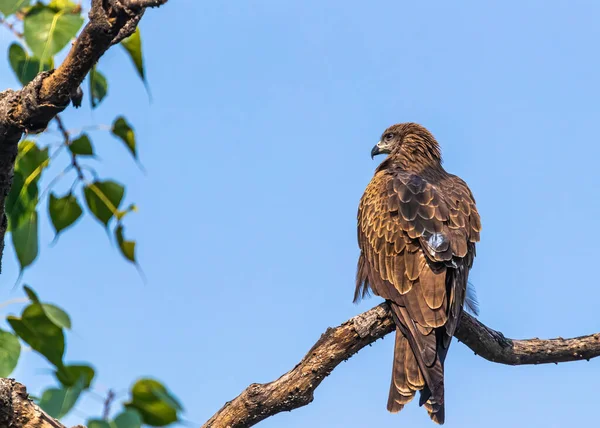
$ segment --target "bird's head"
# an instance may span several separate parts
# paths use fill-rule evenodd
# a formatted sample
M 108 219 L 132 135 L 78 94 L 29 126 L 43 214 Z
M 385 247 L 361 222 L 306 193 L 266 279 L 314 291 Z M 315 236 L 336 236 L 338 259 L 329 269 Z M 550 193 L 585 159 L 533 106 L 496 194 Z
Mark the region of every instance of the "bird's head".
M 431 133 L 425 128 L 415 123 L 403 123 L 390 126 L 384 131 L 379 142 L 375 145 L 371 151 L 371 157 L 381 154 L 390 154 L 389 158 L 393 161 L 401 164 L 406 167 L 419 165 L 424 166 L 428 164 L 437 165 L 441 165 L 441 154 L 439 145 Z

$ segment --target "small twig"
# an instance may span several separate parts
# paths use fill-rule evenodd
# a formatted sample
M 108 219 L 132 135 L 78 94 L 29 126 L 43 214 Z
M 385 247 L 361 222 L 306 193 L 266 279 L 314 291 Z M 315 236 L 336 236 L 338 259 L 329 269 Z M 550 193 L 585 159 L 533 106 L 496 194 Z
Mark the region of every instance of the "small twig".
M 111 131 L 112 129 L 113 128 L 109 125 L 105 124 L 99 124 L 95 125 L 89 125 L 78 128 L 67 130 L 71 134 L 80 134 L 81 132 L 88 131 Z
M 70 143 L 70 136 L 69 132 L 64 125 L 64 124 L 60 115 L 56 115 L 56 117 L 54 118 L 57 123 L 58 129 L 64 139 L 64 143 L 67 145 L 71 144 Z
M 0 18 L 0 24 L 1 24 L 12 32 L 17 38 L 22 39 L 23 37 L 23 33 L 19 32 L 15 27 L 13 23 L 8 22 L 5 18 Z
M 107 396 L 104 402 L 103 413 L 103 418 L 104 420 L 108 420 L 110 415 L 111 406 L 113 401 L 115 398 L 115 394 L 113 390 L 109 388 L 107 395 Z
M 71 143 L 70 135 L 63 122 L 60 115 L 56 115 L 55 120 L 57 123 L 58 128 L 62 135 L 64 140 L 64 144 L 67 148 Z M 71 164 L 76 171 L 79 180 L 84 181 L 85 177 L 83 173 L 83 167 L 78 163 L 77 158 L 75 154 L 71 152 Z

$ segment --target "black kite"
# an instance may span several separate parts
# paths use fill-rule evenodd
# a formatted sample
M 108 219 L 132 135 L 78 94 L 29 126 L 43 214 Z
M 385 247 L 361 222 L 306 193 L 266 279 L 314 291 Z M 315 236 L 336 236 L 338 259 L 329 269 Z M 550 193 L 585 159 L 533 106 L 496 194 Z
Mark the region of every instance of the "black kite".
M 443 169 L 439 145 L 431 133 L 418 124 L 405 123 L 390 126 L 370 154 L 390 154 L 377 169 L 360 202 L 358 213 L 358 241 L 361 252 L 358 262 L 355 301 L 366 295 L 370 290 L 389 301 L 396 325 L 396 337 L 392 378 L 387 407 L 390 412 L 398 412 L 420 391 L 419 405 L 424 405 L 432 420 L 440 424 L 444 424 L 444 360 L 462 312 L 467 292 L 468 275 L 475 256 L 475 243 L 479 241 L 481 225 L 474 198 L 466 183 Z

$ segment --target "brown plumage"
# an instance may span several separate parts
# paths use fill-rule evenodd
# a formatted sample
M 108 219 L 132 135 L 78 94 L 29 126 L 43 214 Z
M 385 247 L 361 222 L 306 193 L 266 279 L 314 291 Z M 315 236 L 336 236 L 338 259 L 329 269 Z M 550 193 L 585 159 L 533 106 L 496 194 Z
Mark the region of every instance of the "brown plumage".
M 380 142 L 372 149 L 372 156 L 383 153 L 389 155 L 377 169 L 360 202 L 358 213 L 358 241 L 361 252 L 358 262 L 355 301 L 366 295 L 370 290 L 389 301 L 397 327 L 392 378 L 387 407 L 390 412 L 398 412 L 420 391 L 420 405 L 424 405 L 432 420 L 440 424 L 444 424 L 444 361 L 463 308 L 467 290 L 468 274 L 475 256 L 475 242 L 479 241 L 481 225 L 472 193 L 463 180 L 445 171 L 442 166 L 439 146 L 432 134 L 418 124 L 404 123 L 391 126 L 383 134 Z

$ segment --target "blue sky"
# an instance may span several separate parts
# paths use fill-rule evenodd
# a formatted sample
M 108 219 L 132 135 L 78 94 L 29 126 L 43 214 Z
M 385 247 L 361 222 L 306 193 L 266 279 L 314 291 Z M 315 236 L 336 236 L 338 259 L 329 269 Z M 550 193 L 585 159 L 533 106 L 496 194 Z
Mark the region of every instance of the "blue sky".
M 152 104 L 121 49 L 111 49 L 98 66 L 109 77 L 110 95 L 97 111 L 71 109 L 63 116 L 69 128 L 110 123 L 117 114 L 125 114 L 136 128 L 144 175 L 120 144 L 102 131 L 92 135 L 103 160 L 99 172 L 127 184 L 127 199 L 138 204 L 140 212 L 127 219 L 127 234 L 139 241 L 139 259 L 149 281 L 144 285 L 134 268 L 122 261 L 96 222 L 88 216 L 51 247 L 52 231 L 44 218 L 40 259 L 24 276 L 43 298 L 60 304 L 71 313 L 75 329 L 68 337 L 67 360 L 93 362 L 99 373 L 94 391 L 103 396 L 109 387 L 123 391 L 139 376 L 151 375 L 165 382 L 187 407 L 186 418 L 197 426 L 251 383 L 272 381 L 294 366 L 328 326 L 334 326 L 380 302 L 378 297 L 352 305 L 357 248 L 355 227 L 357 203 L 379 160 L 371 161 L 369 151 L 387 125 L 414 120 L 429 128 L 441 143 L 446 169 L 464 178 L 474 192 L 484 227 L 471 278 L 477 289 L 483 322 L 513 338 L 576 336 L 600 331 L 596 268 L 597 242 L 595 227 L 600 210 L 595 194 L 600 185 L 598 132 L 600 5 L 594 1 L 461 3 L 362 2 L 178 1 L 145 14 L 141 25 Z M 453 344 L 446 366 L 447 427 L 593 427 L 600 361 L 541 366 L 511 367 L 486 362 L 460 343 Z M 396 416 L 385 411 L 394 343 L 390 335 L 341 365 L 318 387 L 313 404 L 262 422 L 259 427 L 303 427 L 432 426 L 425 411 L 413 403 Z M 30 352 L 25 355 L 14 375 L 36 393 L 52 382 L 44 362 Z M 67 421 L 73 425 L 102 412 L 100 399 L 88 396 Z M 10 289 L 18 274 L 13 253 L 5 255 L 3 300 L 22 295 Z M 17 87 L 16 79 L 2 61 L 0 87 Z M 12 41 L 9 32 L 0 34 L 0 52 Z

